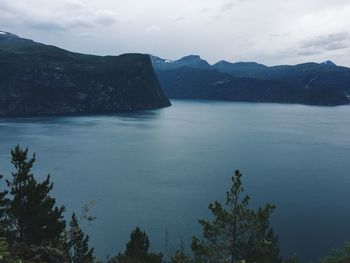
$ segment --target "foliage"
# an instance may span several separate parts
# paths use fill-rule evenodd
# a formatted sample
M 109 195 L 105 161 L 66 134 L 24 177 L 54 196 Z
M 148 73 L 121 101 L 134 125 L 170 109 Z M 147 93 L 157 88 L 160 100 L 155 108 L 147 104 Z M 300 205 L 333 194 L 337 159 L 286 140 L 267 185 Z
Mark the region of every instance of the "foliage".
M 291 257 L 286 259 L 286 260 L 283 261 L 283 263 L 301 263 L 301 260 L 295 255 Z
M 232 186 L 226 197 L 226 201 L 224 206 L 218 202 L 210 204 L 209 208 L 215 217 L 212 221 L 204 220 L 199 221 L 203 228 L 203 233 L 204 241 L 193 236 L 192 247 L 196 262 L 237 262 L 243 260 L 248 263 L 254 262 L 265 263 L 271 263 L 280 262 L 278 243 L 278 239 L 269 225 L 269 218 L 275 207 L 269 204 L 262 208 L 260 208 L 256 211 L 248 208 L 250 196 L 242 196 L 244 191 L 241 180 L 242 174 L 236 170 L 232 180 Z
M 16 257 L 12 255 L 10 251 L 10 247 L 5 237 L 0 237 L 0 262 L 3 263 L 22 263 L 23 261 L 20 260 Z M 32 263 L 33 262 L 29 262 L 28 263 Z M 51 262 L 49 263 L 53 263 L 55 262 Z M 24 263 L 27 263 L 27 260 L 26 262 Z M 59 262 L 62 263 L 62 262 L 63 261 Z
M 9 256 L 9 253 L 8 244 L 5 238 L 1 237 L 0 238 L 0 256 L 2 257 Z
M 68 239 L 66 245 L 67 253 L 70 263 L 87 263 L 94 262 L 94 258 L 93 253 L 94 249 L 89 247 L 88 242 L 89 244 L 89 236 L 84 234 L 79 225 L 79 222 L 74 212 L 70 222 L 70 228 L 68 232 Z
M 339 249 L 332 251 L 332 253 L 328 256 L 319 260 L 319 263 L 349 263 L 350 261 L 350 243 L 347 243 L 343 249 Z
M 29 245 L 22 243 L 21 244 L 17 244 L 15 247 L 17 257 L 21 259 L 20 263 L 21 262 L 26 263 L 68 263 L 67 258 L 64 252 L 61 250 L 48 245 Z
M 109 263 L 116 263 L 114 262 L 123 263 L 162 263 L 163 254 L 148 253 L 150 243 L 146 232 L 141 231 L 138 226 L 135 230 L 133 230 L 130 236 L 130 241 L 126 245 L 126 249 L 124 253 L 120 254 L 116 257 L 109 260 Z
M 0 236 L 2 236 L 6 235 L 6 231 L 5 229 L 8 224 L 7 219 L 6 213 L 7 199 L 6 200 L 7 191 L 0 191 Z M 3 177 L 3 175 L 0 175 L 0 181 Z
M 191 257 L 187 255 L 186 254 L 182 243 L 181 241 L 180 248 L 180 249 L 176 251 L 174 255 L 173 255 L 171 259 L 171 263 L 193 263 L 193 261 Z
M 35 154 L 28 160 L 28 149 L 22 150 L 18 144 L 13 151 L 11 150 L 12 162 L 16 170 L 12 174 L 12 181 L 7 180 L 7 184 L 10 189 L 9 193 L 10 195 L 6 212 L 10 220 L 10 230 L 13 231 L 15 242 L 19 243 L 23 242 L 29 245 L 39 245 L 43 243 L 56 243 L 58 242 L 65 227 L 65 222 L 63 218 L 64 207 L 55 207 L 55 199 L 48 194 L 52 190 L 53 185 L 50 181 L 50 174 L 42 183 L 38 183 L 31 172 L 35 159 Z
M 253 213 L 252 224 L 252 228 L 250 232 L 248 243 L 244 258 L 248 262 L 256 262 L 259 258 L 259 263 L 265 263 L 280 262 L 278 240 L 278 238 L 269 224 L 269 219 L 276 206 L 268 204 L 264 208 L 260 208 L 255 212 Z
M 138 227 L 133 231 L 132 232 L 130 237 L 130 241 L 127 243 L 126 248 L 125 255 L 128 257 L 133 257 L 137 258 L 140 257 L 140 258 L 147 254 L 149 247 L 149 241 L 148 237 L 146 233 L 141 231 L 139 227 Z

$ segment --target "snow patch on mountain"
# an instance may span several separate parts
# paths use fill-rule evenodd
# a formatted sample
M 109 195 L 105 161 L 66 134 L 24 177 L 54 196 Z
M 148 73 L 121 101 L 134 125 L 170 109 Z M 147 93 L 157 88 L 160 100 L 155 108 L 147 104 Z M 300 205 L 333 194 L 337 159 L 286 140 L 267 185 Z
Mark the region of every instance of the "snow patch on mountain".
M 336 64 L 330 60 L 327 60 L 321 63 L 322 64 L 332 66 L 336 66 Z

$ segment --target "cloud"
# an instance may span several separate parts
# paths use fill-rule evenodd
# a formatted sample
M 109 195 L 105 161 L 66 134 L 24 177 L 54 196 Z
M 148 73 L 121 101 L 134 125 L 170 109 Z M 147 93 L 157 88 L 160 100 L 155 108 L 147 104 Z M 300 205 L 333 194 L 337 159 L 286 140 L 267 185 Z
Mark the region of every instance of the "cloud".
M 119 19 L 117 19 L 117 15 L 112 12 L 104 10 L 100 10 L 95 14 L 95 18 L 94 22 L 95 22 L 98 24 L 108 26 L 116 23 L 119 22 Z
M 152 0 L 145 1 L 105 0 L 98 1 L 90 0 L 61 0 L 57 1 L 41 0 L 0 0 L 0 24 L 1 30 L 12 32 L 18 35 L 79 52 L 102 54 L 111 54 L 131 52 L 151 53 L 172 59 L 194 53 L 200 54 L 212 63 L 223 59 L 228 60 L 234 57 L 236 61 L 256 61 L 271 65 L 276 64 L 294 64 L 304 62 L 306 57 L 308 61 L 322 61 L 326 57 L 340 64 L 350 65 L 349 51 L 350 47 L 350 0 L 291 0 L 287 1 L 267 0 Z
M 82 38 L 86 38 L 89 39 L 96 38 L 94 39 L 98 38 L 98 35 L 94 33 L 90 32 L 85 32 L 77 34 Z
M 48 31 L 65 31 L 66 29 L 65 27 L 57 23 L 52 22 L 48 21 L 42 21 L 26 20 L 22 20 L 24 21 L 26 26 L 37 30 Z
M 348 43 L 349 37 L 349 33 L 345 32 L 339 32 L 341 33 L 330 34 L 322 36 L 318 36 L 311 39 L 305 41 L 301 44 L 301 48 L 314 48 L 326 50 L 341 49 L 349 46 Z
M 221 12 L 227 12 L 233 9 L 235 5 L 241 4 L 245 2 L 249 2 L 254 1 L 256 0 L 235 0 L 237 1 L 228 2 L 221 6 L 220 9 Z
M 175 23 L 179 22 L 180 21 L 184 20 L 187 18 L 184 16 L 180 16 L 175 18 L 174 18 L 172 22 Z
M 233 9 L 233 7 L 237 4 L 234 2 L 229 2 L 225 4 L 220 7 L 220 11 L 223 12 L 227 12 Z
M 300 48 L 296 55 L 301 56 L 315 56 L 323 54 L 329 55 L 328 52 L 331 52 L 346 49 L 350 47 L 350 42 L 349 44 L 350 37 L 349 33 L 345 32 L 340 32 L 338 33 L 329 34 L 325 35 L 321 35 L 305 40 L 301 42 Z
M 336 33 L 317 36 L 300 42 L 299 48 L 292 47 L 282 50 L 278 51 L 278 56 L 287 58 L 288 57 L 292 58 L 295 57 L 295 58 L 299 57 L 327 55 L 327 52 L 339 50 L 346 49 L 350 47 L 349 41 L 350 39 L 350 35 L 346 32 Z M 288 37 L 290 33 L 284 33 L 280 34 L 270 34 L 269 37 L 272 38 Z
M 65 31 L 74 28 L 90 28 L 98 26 L 108 26 L 118 22 L 117 15 L 107 10 L 95 9 L 90 8 L 82 2 L 78 0 L 64 0 L 54 5 L 44 4 L 48 3 L 41 0 L 24 0 L 20 2 L 9 0 L 1 0 L 0 5 L 0 10 L 3 13 L 0 18 L 1 23 L 30 28 L 45 31 Z
M 219 20 L 223 19 L 223 16 L 220 14 L 215 15 L 213 18 L 215 21 L 219 21 Z
M 153 34 L 157 33 L 161 31 L 161 26 L 159 25 L 153 25 L 151 26 L 146 29 L 146 33 L 149 34 Z
M 314 50 L 305 50 L 307 51 L 303 51 L 297 52 L 297 55 L 302 56 L 309 56 L 323 54 L 323 52 L 322 51 Z
M 325 50 L 331 51 L 334 50 L 339 50 L 349 48 L 350 44 L 349 46 L 349 43 L 333 43 L 331 44 L 326 47 L 325 46 Z
M 271 38 L 277 38 L 289 36 L 292 32 L 288 31 L 290 32 L 278 33 L 274 33 L 267 35 Z
M 211 12 L 215 10 L 214 8 L 203 8 L 201 9 L 200 9 L 198 13 L 203 14 Z

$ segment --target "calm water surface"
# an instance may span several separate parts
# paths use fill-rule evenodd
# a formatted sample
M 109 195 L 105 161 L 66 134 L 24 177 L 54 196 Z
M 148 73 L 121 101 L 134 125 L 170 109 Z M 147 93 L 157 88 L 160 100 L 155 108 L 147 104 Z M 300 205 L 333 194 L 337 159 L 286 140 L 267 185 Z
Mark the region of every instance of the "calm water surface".
M 8 175 L 12 169 L 9 164 L 9 151 L 18 143 L 37 153 L 36 173 L 40 179 L 50 172 L 55 185 L 53 193 L 59 204 L 65 204 L 69 214 L 91 200 L 99 200 L 93 211 L 98 220 L 91 226 L 85 228 L 90 234 L 98 256 L 103 259 L 108 254 L 113 255 L 124 249 L 131 230 L 136 226 L 141 226 L 149 234 L 153 251 L 165 250 L 165 229 L 169 232 L 169 250 L 176 250 L 182 238 L 189 248 L 191 235 L 200 233 L 199 218 L 209 218 L 208 203 L 215 200 L 222 200 L 230 184 L 230 178 L 236 168 L 244 173 L 245 188 L 250 195 L 254 206 L 272 202 L 278 206 L 273 218 L 273 224 L 280 237 L 281 253 L 286 256 L 296 253 L 306 259 L 313 259 L 327 253 L 330 248 L 342 246 L 346 240 L 350 240 L 350 107 L 316 107 L 293 105 L 181 101 L 173 101 L 173 107 L 159 110 L 128 114 L 98 116 L 0 119 L 0 172 Z

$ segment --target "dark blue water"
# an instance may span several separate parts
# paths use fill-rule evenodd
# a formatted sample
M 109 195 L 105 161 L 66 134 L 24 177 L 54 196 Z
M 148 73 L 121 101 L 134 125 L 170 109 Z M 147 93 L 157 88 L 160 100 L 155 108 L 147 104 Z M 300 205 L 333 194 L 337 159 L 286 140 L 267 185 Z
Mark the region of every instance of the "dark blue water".
M 131 230 L 136 226 L 141 226 L 149 234 L 153 251 L 165 250 L 165 229 L 169 230 L 169 251 L 176 250 L 182 238 L 189 248 L 191 235 L 200 233 L 200 227 L 196 219 L 208 217 L 207 203 L 216 200 L 222 200 L 230 184 L 230 178 L 236 168 L 244 173 L 245 188 L 252 198 L 253 205 L 263 205 L 266 201 L 277 204 L 277 210 L 273 217 L 273 224 L 280 237 L 280 243 L 283 256 L 297 254 L 306 259 L 313 259 L 327 253 L 329 249 L 342 246 L 346 240 L 350 240 L 350 107 L 315 107 L 294 105 L 178 101 L 173 101 L 173 107 L 159 110 L 128 114 L 101 116 L 41 118 L 0 119 L 0 173 L 7 174 L 12 170 L 9 164 L 9 150 L 18 143 L 37 153 L 36 172 L 40 179 L 50 172 L 54 183 L 54 194 L 59 204 L 65 204 L 69 213 L 73 210 L 80 211 L 80 207 L 91 200 L 99 200 L 93 211 L 98 220 L 90 227 L 84 227 L 90 234 L 97 253 L 102 259 L 108 254 L 113 255 L 124 249 Z

